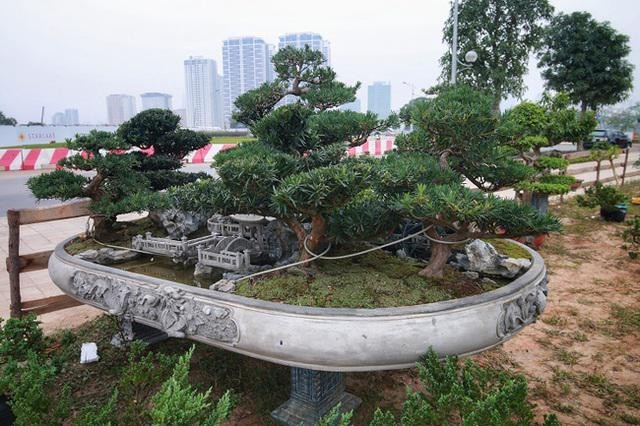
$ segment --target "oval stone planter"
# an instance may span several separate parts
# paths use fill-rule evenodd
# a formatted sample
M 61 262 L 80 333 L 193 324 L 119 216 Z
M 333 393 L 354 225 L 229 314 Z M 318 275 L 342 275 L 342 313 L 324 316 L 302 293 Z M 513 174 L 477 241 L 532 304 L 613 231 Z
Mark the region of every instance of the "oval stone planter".
M 532 256 L 532 266 L 527 272 L 504 287 L 484 294 L 441 302 L 405 307 L 370 309 L 324 308 L 303 307 L 258 300 L 181 284 L 91 263 L 70 255 L 63 249 L 68 240 L 57 246 L 49 261 L 49 273 L 54 283 L 73 298 L 111 313 L 125 315 L 134 320 L 166 332 L 171 336 L 184 337 L 260 359 L 299 368 L 336 372 L 383 370 L 413 367 L 430 346 L 441 356 L 452 355 L 465 356 L 485 350 L 510 338 L 525 326 L 535 321 L 546 305 L 547 287 L 546 267 L 539 254 L 522 245 Z

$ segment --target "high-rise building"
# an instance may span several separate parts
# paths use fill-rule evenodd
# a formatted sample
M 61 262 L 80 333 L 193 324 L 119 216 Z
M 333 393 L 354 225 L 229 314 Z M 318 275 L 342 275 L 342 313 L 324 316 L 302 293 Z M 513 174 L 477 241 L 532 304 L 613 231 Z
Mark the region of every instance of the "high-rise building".
M 292 46 L 298 48 L 304 48 L 307 44 L 311 49 L 320 51 L 323 55 L 327 66 L 331 65 L 330 43 L 326 40 L 323 40 L 322 36 L 316 33 L 306 32 L 300 33 L 288 33 L 280 36 L 278 48 L 281 49 L 287 46 Z
M 172 96 L 168 94 L 155 92 L 148 92 L 140 95 L 142 102 L 142 111 L 154 108 L 166 109 L 171 110 L 172 108 Z
M 361 112 L 361 103 L 360 99 L 357 98 L 352 102 L 344 104 L 339 107 L 339 110 L 346 111 L 350 111 Z
M 68 125 L 76 125 L 80 124 L 79 121 L 79 114 L 77 109 L 65 109 L 64 116 L 65 114 L 65 124 Z
M 272 50 L 263 39 L 256 37 L 235 37 L 223 41 L 223 76 L 224 84 L 223 91 L 224 117 L 225 127 L 230 125 L 232 113 L 234 109 L 234 102 L 238 96 L 267 82 L 270 74 L 271 60 L 270 54 Z
M 368 86 L 367 110 L 376 113 L 380 119 L 387 118 L 391 112 L 391 85 L 387 82 L 374 82 L 373 84 Z
M 173 112 L 174 114 L 179 116 L 180 118 L 179 125 L 182 127 L 187 127 L 187 111 L 184 107 L 179 109 L 174 109 Z
M 217 63 L 212 59 L 208 59 L 200 57 L 191 57 L 184 61 L 186 93 L 186 105 L 187 115 L 186 126 L 192 128 L 205 128 L 222 127 L 221 119 L 222 115 L 219 109 L 220 102 L 218 100 L 221 96 L 221 88 L 218 83 Z
M 130 119 L 136 115 L 136 101 L 134 96 L 123 94 L 113 94 L 106 97 L 108 117 L 108 123 L 111 125 L 119 125 Z
M 65 114 L 61 112 L 57 112 L 52 116 L 51 123 L 53 125 L 65 125 Z
M 314 50 L 320 51 L 323 55 L 325 60 L 324 65 L 331 66 L 330 44 L 328 40 L 322 40 L 322 36 L 316 33 L 306 32 L 300 33 L 288 33 L 280 36 L 279 41 L 278 48 L 281 49 L 288 46 L 292 46 L 296 48 L 301 49 L 307 46 Z M 280 105 L 293 103 L 296 99 L 296 96 L 288 95 L 278 104 Z

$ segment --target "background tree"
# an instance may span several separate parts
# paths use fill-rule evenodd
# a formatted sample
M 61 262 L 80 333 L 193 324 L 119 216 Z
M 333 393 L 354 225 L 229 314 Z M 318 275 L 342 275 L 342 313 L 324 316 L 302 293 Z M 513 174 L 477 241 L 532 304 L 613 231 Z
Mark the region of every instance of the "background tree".
M 164 199 L 155 196 L 155 191 L 182 184 L 210 175 L 179 172 L 181 165 L 180 159 L 190 151 L 205 146 L 208 142 L 207 138 L 194 132 L 178 128 L 179 117 L 168 110 L 150 109 L 140 113 L 121 126 L 116 134 L 93 130 L 87 135 L 81 135 L 67 142 L 67 147 L 79 153 L 59 161 L 58 170 L 30 178 L 27 184 L 36 198 L 66 200 L 78 197 L 89 197 L 92 201 L 90 208 L 94 213 L 95 232 L 96 238 L 109 239 L 116 216 L 120 214 L 152 208 Z M 154 149 L 153 154 L 146 154 L 131 148 Z M 77 175 L 74 171 L 83 172 Z
M 566 92 L 573 103 L 580 105 L 582 113 L 589 109 L 595 111 L 599 106 L 613 104 L 625 99 L 632 89 L 632 81 L 633 65 L 626 59 L 630 51 L 628 36 L 617 32 L 608 22 L 597 22 L 588 12 L 575 12 L 568 15 L 562 13 L 555 17 L 545 32 L 543 48 L 539 54 L 538 67 L 543 68 L 542 76 L 546 81 L 546 85 L 549 89 Z
M 3 112 L 0 111 L 0 125 L 9 125 L 14 126 L 17 124 L 17 120 L 14 118 L 5 116 Z
M 569 164 L 567 160 L 542 155 L 541 148 L 555 145 L 561 142 L 574 142 L 578 144 L 587 139 L 597 124 L 593 114 L 589 113 L 583 115 L 571 107 L 568 96 L 563 93 L 552 95 L 545 93 L 539 103 L 526 101 L 522 102 L 503 114 L 498 130 L 504 141 L 505 145 L 513 149 L 525 164 L 534 168 L 536 172 L 520 182 L 516 183 L 515 188 L 525 191 L 524 201 L 529 201 L 532 193 L 549 195 L 569 192 L 571 186 L 575 181 L 574 177 L 556 174 L 567 168 Z
M 634 130 L 640 125 L 640 102 L 638 102 L 633 105 L 620 110 L 616 110 L 608 108 L 606 109 L 602 109 L 598 115 L 599 117 L 599 122 L 602 123 L 603 127 L 624 131 Z
M 457 80 L 492 96 L 492 108 L 495 113 L 499 112 L 500 102 L 508 96 L 521 97 L 525 89 L 523 77 L 527 72 L 529 55 L 540 46 L 544 25 L 552 16 L 553 8 L 547 0 L 460 0 L 458 18 L 458 48 L 462 56 L 470 50 L 475 50 L 479 57 L 470 69 L 458 72 Z M 451 74 L 451 53 L 447 52 L 441 58 L 442 70 L 441 81 L 448 82 Z M 453 6 L 445 23 L 443 41 L 451 47 L 453 33 Z

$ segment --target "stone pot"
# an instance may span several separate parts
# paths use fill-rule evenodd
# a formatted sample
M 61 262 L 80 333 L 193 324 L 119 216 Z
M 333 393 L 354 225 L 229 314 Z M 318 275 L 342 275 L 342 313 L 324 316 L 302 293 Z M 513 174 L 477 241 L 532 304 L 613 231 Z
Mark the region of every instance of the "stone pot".
M 65 293 L 82 302 L 156 328 L 174 337 L 183 337 L 260 359 L 292 367 L 292 398 L 273 414 L 278 420 L 290 424 L 310 424 L 339 400 L 345 408 L 357 406 L 357 401 L 346 402 L 343 383 L 337 373 L 408 368 L 413 367 L 430 346 L 442 357 L 449 355 L 466 356 L 486 350 L 511 338 L 523 328 L 536 320 L 547 304 L 547 276 L 544 262 L 538 253 L 522 245 L 532 256 L 532 265 L 529 270 L 506 286 L 480 295 L 421 305 L 390 308 L 366 309 L 302 307 L 253 299 L 168 281 L 89 262 L 70 255 L 63 249 L 68 240 L 57 246 L 49 261 L 49 273 L 54 283 Z M 318 389 L 331 389 L 332 396 L 307 394 Z M 301 400 L 310 405 L 300 408 Z M 324 401 L 319 409 L 317 401 Z M 317 382 L 324 385 L 310 385 Z

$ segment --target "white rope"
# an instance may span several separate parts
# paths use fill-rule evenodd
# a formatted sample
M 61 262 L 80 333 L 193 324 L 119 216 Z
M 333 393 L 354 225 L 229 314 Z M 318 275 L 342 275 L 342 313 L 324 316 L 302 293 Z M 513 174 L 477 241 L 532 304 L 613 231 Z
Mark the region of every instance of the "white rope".
M 336 260 L 345 259 L 361 255 L 390 246 L 414 237 L 424 233 L 434 225 L 429 225 L 428 227 L 395 241 L 371 248 L 358 252 L 345 255 L 337 256 L 324 256 L 323 254 L 317 255 L 310 250 L 307 246 L 307 236 L 303 243 L 305 250 L 310 254 L 326 260 Z
M 98 244 L 107 247 L 111 248 L 124 250 L 142 253 L 145 254 L 154 255 L 158 255 L 155 253 L 149 252 L 132 248 L 114 245 L 104 243 L 99 241 L 94 238 L 92 238 L 93 241 Z
M 430 236 L 425 233 L 425 237 L 433 242 L 439 243 L 442 244 L 454 245 L 464 243 L 471 240 L 471 238 L 467 238 L 462 240 L 456 241 L 445 241 L 434 238 Z

